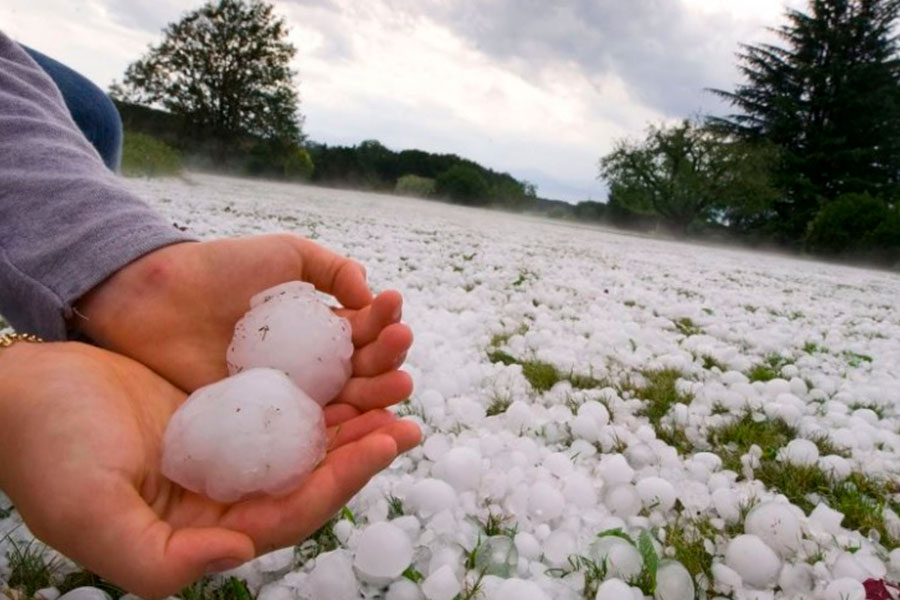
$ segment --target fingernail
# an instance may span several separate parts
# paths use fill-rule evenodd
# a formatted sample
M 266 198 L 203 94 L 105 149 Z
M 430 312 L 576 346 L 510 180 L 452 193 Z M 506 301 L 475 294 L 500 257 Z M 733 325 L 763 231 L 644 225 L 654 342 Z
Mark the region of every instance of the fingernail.
M 404 352 L 396 361 L 394 365 L 394 369 L 398 369 L 403 364 L 407 357 L 407 352 Z
M 402 307 L 398 306 L 394 311 L 392 316 L 392 320 L 396 322 L 400 320 L 402 316 Z
M 208 574 L 214 574 L 233 569 L 241 565 L 244 561 L 232 558 L 223 558 L 212 562 L 207 565 L 206 572 Z

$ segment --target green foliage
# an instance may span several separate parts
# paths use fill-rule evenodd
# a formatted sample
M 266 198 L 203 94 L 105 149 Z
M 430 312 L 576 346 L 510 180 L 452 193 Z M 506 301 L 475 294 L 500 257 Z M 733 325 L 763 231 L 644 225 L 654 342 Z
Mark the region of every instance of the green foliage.
M 27 598 L 33 597 L 36 590 L 52 586 L 62 564 L 58 557 L 52 555 L 52 551 L 38 541 L 33 539 L 27 542 L 18 542 L 9 537 L 7 554 L 9 573 L 8 584 L 11 588 L 23 590 Z
M 250 591 L 245 581 L 230 576 L 224 583 L 220 583 L 213 579 L 207 578 L 202 579 L 189 586 L 180 592 L 177 597 L 187 600 L 253 600 L 254 596 Z
M 767 180 L 771 153 L 758 146 L 734 141 L 690 121 L 685 122 L 675 127 L 650 127 L 644 140 L 636 143 L 628 140 L 619 140 L 613 151 L 600 160 L 600 174 L 610 185 L 610 200 L 638 214 L 658 216 L 676 231 L 683 234 L 693 225 L 700 226 L 711 223 L 722 215 L 756 213 L 766 210 L 776 193 Z
M 288 29 L 284 20 L 275 16 L 272 6 L 260 0 L 220 0 L 208 2 L 165 28 L 163 42 L 150 48 L 146 55 L 128 67 L 122 84 L 114 84 L 110 93 L 121 100 L 152 106 L 159 106 L 174 114 L 185 116 L 194 134 L 219 140 L 219 157 L 224 157 L 242 135 L 248 134 L 267 139 L 283 139 L 298 144 L 302 139 L 297 92 L 290 64 L 295 54 L 295 47 L 287 41 Z
M 308 151 L 292 140 L 284 138 L 272 138 L 256 140 L 249 152 L 249 159 L 246 166 L 246 170 L 249 174 L 266 176 L 289 180 L 308 181 L 314 170 L 312 159 Z
M 435 191 L 436 195 L 464 204 L 473 205 L 486 205 L 489 201 L 489 191 L 488 184 L 482 175 L 473 167 L 463 164 L 459 164 L 451 167 L 436 177 L 435 182 Z
M 704 544 L 705 539 L 713 538 L 718 532 L 707 518 L 690 519 L 681 517 L 674 522 L 669 524 L 665 527 L 666 535 L 666 545 L 674 549 L 674 558 L 683 564 L 696 581 L 699 574 L 704 574 L 709 582 L 713 580 L 711 571 L 713 556 L 708 553 Z
M 181 170 L 181 159 L 178 151 L 161 141 L 149 135 L 136 132 L 126 131 L 124 136 L 121 168 L 122 174 L 131 177 L 145 176 L 152 177 L 178 175 Z
M 774 174 L 776 184 L 783 192 L 773 206 L 775 212 L 768 218 L 770 230 L 787 240 L 800 241 L 822 204 L 848 193 L 868 193 L 875 197 L 897 197 L 900 162 L 900 66 L 895 30 L 900 4 L 897 0 L 811 0 L 806 11 L 787 9 L 786 23 L 777 29 L 783 45 L 743 45 L 739 67 L 746 81 L 732 92 L 715 90 L 740 112 L 712 120 L 713 124 L 750 142 L 764 140 L 780 148 Z
M 411 174 L 407 174 L 400 177 L 397 181 L 394 192 L 401 194 L 413 196 L 422 198 L 426 198 L 433 195 L 435 190 L 435 183 L 434 179 Z
M 886 221 L 889 211 L 884 203 L 866 194 L 845 194 L 827 204 L 821 209 L 809 225 L 805 240 L 807 249 L 825 254 L 837 254 L 870 250 L 868 244 L 875 231 Z
M 113 598 L 116 599 L 126 594 L 125 590 L 88 571 L 76 571 L 65 576 L 62 582 L 56 586 L 60 593 L 64 594 L 74 589 L 81 587 L 93 587 L 103 590 Z

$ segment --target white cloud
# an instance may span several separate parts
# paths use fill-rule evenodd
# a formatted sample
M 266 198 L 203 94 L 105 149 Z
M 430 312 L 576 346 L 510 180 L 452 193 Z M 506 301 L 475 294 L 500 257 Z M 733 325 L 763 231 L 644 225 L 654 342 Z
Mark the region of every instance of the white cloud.
M 716 106 L 716 100 L 701 90 L 708 86 L 731 87 L 737 80 L 733 56 L 739 42 L 763 40 L 766 25 L 777 25 L 784 8 L 779 0 L 642 0 L 633 4 L 571 1 L 548 13 L 543 2 L 472 4 L 466 0 L 370 0 L 277 0 L 277 10 L 291 25 L 307 132 L 313 140 L 351 144 L 372 137 L 393 148 L 413 147 L 468 156 L 492 168 L 559 182 L 554 189 L 575 188 L 583 192 L 562 192 L 571 200 L 598 195 L 602 186 L 595 181 L 597 160 L 620 137 L 641 135 L 647 124 L 689 116 L 683 112 Z M 121 0 L 3 0 L 0 13 L 5 32 L 79 70 L 104 87 L 121 77 L 126 66 L 159 39 L 160 28 L 198 4 L 189 0 L 161 0 L 151 4 Z M 587 14 L 594 22 L 576 19 Z

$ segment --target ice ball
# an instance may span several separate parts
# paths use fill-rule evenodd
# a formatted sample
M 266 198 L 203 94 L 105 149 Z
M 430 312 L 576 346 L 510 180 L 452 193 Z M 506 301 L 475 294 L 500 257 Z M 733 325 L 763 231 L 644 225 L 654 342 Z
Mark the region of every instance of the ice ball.
M 589 554 L 596 564 L 605 564 L 607 569 L 607 575 L 611 577 L 619 577 L 625 580 L 631 580 L 639 575 L 643 567 L 643 560 L 639 551 L 631 542 L 616 535 L 602 535 L 589 546 Z
M 485 574 L 508 578 L 514 573 L 518 563 L 518 551 L 512 538 L 502 535 L 489 536 L 477 549 L 474 562 L 476 569 Z
M 301 390 L 282 371 L 259 368 L 249 370 L 196 390 L 173 414 L 164 434 L 161 471 L 166 477 L 189 490 L 203 494 L 218 502 L 229 503 L 260 493 L 278 496 L 292 492 L 326 455 L 326 432 L 322 408 Z
M 725 564 L 739 574 L 744 582 L 758 589 L 768 589 L 776 583 L 781 567 L 781 561 L 774 551 L 755 535 L 747 534 L 737 536 L 730 541 L 725 552 Z
M 595 600 L 626 600 L 633 596 L 629 585 L 620 579 L 615 578 L 608 579 L 601 583 L 597 589 Z
M 695 596 L 695 589 L 693 579 L 682 563 L 674 560 L 662 560 L 659 565 L 656 577 L 656 588 L 654 596 L 654 600 L 692 600 Z
M 250 309 L 236 324 L 231 344 L 227 351 L 227 364 L 230 375 L 250 368 L 263 367 L 278 369 L 287 374 L 295 384 L 321 405 L 325 405 L 336 397 L 352 374 L 351 359 L 353 347 L 349 322 L 339 317 L 316 295 L 314 287 L 307 283 L 296 281 L 275 286 L 256 295 L 251 300 Z
M 379 582 L 392 579 L 399 576 L 410 565 L 413 555 L 413 549 L 412 544 L 408 536 L 403 530 L 388 522 L 379 522 L 369 526 L 360 534 L 355 552 L 354 565 L 359 572 L 368 579 L 374 582 Z
M 759 504 L 750 511 L 745 521 L 745 532 L 757 536 L 783 558 L 791 557 L 798 551 L 802 537 L 800 520 L 792 507 L 784 503 L 770 501 Z

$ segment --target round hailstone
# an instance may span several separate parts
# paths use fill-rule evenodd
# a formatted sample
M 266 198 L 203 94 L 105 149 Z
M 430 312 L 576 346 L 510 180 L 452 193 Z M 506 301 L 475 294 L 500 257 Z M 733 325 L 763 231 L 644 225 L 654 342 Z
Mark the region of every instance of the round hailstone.
M 422 594 L 417 584 L 406 578 L 400 578 L 395 581 L 389 586 L 385 595 L 385 600 L 422 600 Z M 358 599 L 360 595 L 357 595 L 354 600 Z M 326 598 L 328 596 L 320 596 Z M 319 596 L 312 596 L 316 598 Z
M 343 549 L 323 553 L 315 557 L 314 567 L 307 578 L 306 583 L 313 598 L 327 598 L 337 600 L 353 600 L 359 598 L 359 585 L 350 560 L 349 553 Z
M 475 449 L 468 447 L 455 447 L 446 452 L 434 465 L 432 472 L 435 476 L 447 482 L 459 493 L 477 488 L 481 477 L 482 461 L 480 453 Z
M 753 508 L 746 517 L 744 529 L 746 533 L 756 535 L 767 545 L 774 550 L 783 558 L 788 558 L 792 556 L 798 551 L 802 535 L 800 521 L 793 509 L 789 505 L 779 502 L 762 502 Z
M 781 562 L 776 553 L 757 536 L 750 534 L 736 536 L 730 541 L 725 552 L 725 564 L 739 574 L 744 582 L 758 589 L 767 589 L 774 585 L 778 577 L 781 566 Z
M 543 521 L 549 521 L 559 517 L 562 513 L 565 506 L 565 501 L 563 496 L 559 491 L 549 484 L 541 481 L 533 486 L 530 493 L 528 503 L 528 509 L 531 515 L 537 519 Z
M 866 596 L 865 588 L 862 583 L 854 579 L 848 578 L 842 578 L 833 581 L 826 587 L 822 596 L 823 600 L 865 600 Z
M 651 510 L 657 509 L 663 512 L 667 511 L 674 507 L 677 495 L 674 486 L 668 481 L 659 477 L 652 476 L 639 480 L 635 486 L 638 494 L 645 507 Z
M 673 560 L 662 560 L 659 564 L 656 576 L 656 590 L 654 594 L 654 600 L 693 600 L 695 593 L 694 582 L 689 572 L 680 562 Z
M 816 464 L 819 458 L 819 452 L 817 446 L 812 441 L 799 438 L 789 442 L 782 452 L 783 459 L 791 464 L 802 466 L 810 466 Z
M 498 587 L 491 600 L 549 600 L 548 596 L 534 582 L 516 578 L 511 578 L 506 580 Z
M 378 522 L 365 528 L 359 536 L 355 552 L 354 565 L 361 575 L 375 583 L 386 582 L 401 575 L 410 564 L 412 560 L 413 550 L 412 544 L 407 534 L 401 529 L 388 522 Z
M 635 487 L 629 483 L 619 483 L 608 488 L 604 496 L 604 503 L 611 513 L 616 516 L 624 519 L 636 515 L 640 512 L 642 505 L 641 499 Z
M 236 324 L 233 337 L 226 356 L 229 373 L 234 374 L 253 367 L 265 367 L 278 369 L 284 372 L 313 399 L 323 406 L 335 398 L 351 375 L 351 357 L 354 350 L 348 321 L 335 315 L 330 308 L 319 299 L 313 286 L 307 283 L 295 281 L 281 284 L 251 297 L 250 309 Z
M 589 545 L 589 555 L 596 564 L 605 564 L 607 569 L 607 575 L 611 577 L 619 577 L 625 580 L 631 580 L 639 575 L 643 567 L 643 560 L 639 552 L 632 543 L 616 535 L 602 535 Z
M 88 586 L 82 586 L 74 589 L 60 596 L 59 599 L 70 600 L 110 600 L 110 596 L 105 592 L 97 588 Z
M 452 600 L 463 589 L 450 565 L 444 565 L 428 576 L 422 583 L 421 589 L 428 600 Z
M 429 517 L 439 512 L 454 508 L 457 504 L 457 495 L 453 487 L 444 481 L 432 478 L 426 478 L 414 484 L 408 494 L 406 500 L 410 507 L 424 517 Z
M 626 600 L 632 597 L 631 589 L 629 585 L 620 579 L 615 578 L 605 580 L 597 589 L 595 600 Z
M 169 479 L 189 490 L 204 494 L 217 502 L 229 503 L 260 493 L 277 496 L 289 493 L 298 487 L 326 454 L 326 432 L 322 408 L 291 382 L 283 372 L 272 369 L 252 369 L 198 389 L 173 414 L 164 433 L 161 472 Z
M 518 565 L 518 551 L 512 538 L 502 535 L 497 535 L 486 538 L 477 549 L 474 559 L 475 569 L 486 574 L 507 578 L 514 574 Z

